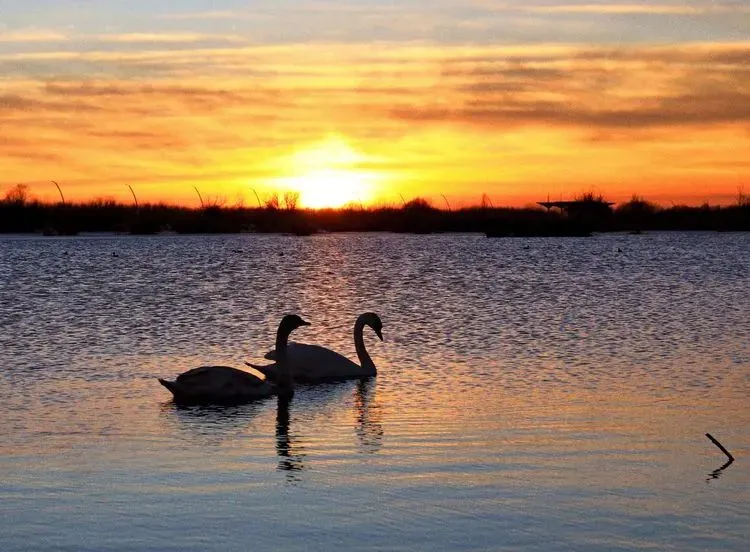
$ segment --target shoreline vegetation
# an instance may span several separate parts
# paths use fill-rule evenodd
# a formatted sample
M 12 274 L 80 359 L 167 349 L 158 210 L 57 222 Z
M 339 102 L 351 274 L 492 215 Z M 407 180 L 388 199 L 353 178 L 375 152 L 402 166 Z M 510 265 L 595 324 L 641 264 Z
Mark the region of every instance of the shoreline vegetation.
M 303 236 L 323 232 L 359 232 L 382 231 L 422 234 L 448 232 L 481 232 L 490 237 L 586 236 L 594 232 L 629 232 L 635 234 L 650 231 L 686 230 L 717 231 L 750 231 L 750 199 L 741 192 L 737 204 L 729 206 L 682 206 L 660 207 L 635 195 L 627 202 L 614 205 L 600 196 L 584 194 L 573 201 L 552 203 L 552 207 L 493 207 L 484 196 L 481 205 L 458 209 L 441 209 L 419 197 L 399 207 L 363 207 L 359 205 L 333 209 L 299 209 L 296 198 L 288 195 L 280 200 L 275 195 L 263 205 L 255 208 L 214 204 L 193 208 L 162 204 L 129 205 L 106 199 L 99 199 L 84 203 L 45 203 L 29 198 L 23 184 L 10 189 L 0 201 L 0 233 L 35 233 L 47 235 L 75 235 L 81 232 L 105 232 L 142 235 L 173 233 L 285 233 Z

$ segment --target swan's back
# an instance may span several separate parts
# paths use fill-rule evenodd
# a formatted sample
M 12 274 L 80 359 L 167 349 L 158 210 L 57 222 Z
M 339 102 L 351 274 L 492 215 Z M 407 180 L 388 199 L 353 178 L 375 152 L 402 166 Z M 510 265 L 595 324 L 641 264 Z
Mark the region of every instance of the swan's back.
M 289 343 L 287 350 L 287 361 L 293 370 L 295 380 L 305 382 L 313 382 L 370 376 L 375 375 L 375 371 L 369 368 L 361 366 L 342 355 L 330 349 L 318 345 L 299 343 Z M 271 381 L 276 377 L 276 364 L 261 369 Z M 264 357 L 269 360 L 275 360 L 276 356 L 273 351 L 269 351 Z
M 176 400 L 184 402 L 211 402 L 240 401 L 255 397 L 270 394 L 270 387 L 267 382 L 250 373 L 235 368 L 223 366 L 205 366 L 192 369 L 178 376 L 174 382 L 165 382 L 161 380 L 162 384 L 172 392 Z
M 218 385 L 232 383 L 243 383 L 247 385 L 254 386 L 260 385 L 264 382 L 255 375 L 236 368 L 225 366 L 203 366 L 186 371 L 179 375 L 175 380 L 179 385 L 185 386 L 215 384 Z
M 319 345 L 291 342 L 287 348 L 287 355 L 288 361 L 295 369 L 307 367 L 324 367 L 329 366 L 334 367 L 355 369 L 360 367 L 356 363 L 339 353 L 325 347 Z M 276 361 L 277 359 L 274 349 L 265 355 L 265 359 Z

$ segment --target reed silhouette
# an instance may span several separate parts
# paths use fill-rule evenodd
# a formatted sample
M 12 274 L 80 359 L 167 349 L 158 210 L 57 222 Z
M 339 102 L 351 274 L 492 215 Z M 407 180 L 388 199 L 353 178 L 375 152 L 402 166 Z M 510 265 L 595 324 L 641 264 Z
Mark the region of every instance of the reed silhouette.
M 636 233 L 659 230 L 750 231 L 750 204 L 741 193 L 742 201 L 730 206 L 684 206 L 660 207 L 637 196 L 613 208 L 600 197 L 583 197 L 560 208 L 525 207 L 517 208 L 492 206 L 487 200 L 477 206 L 449 209 L 436 207 L 423 198 L 415 198 L 398 207 L 386 206 L 364 208 L 360 205 L 334 209 L 299 209 L 296 197 L 289 196 L 280 201 L 276 194 L 259 207 L 229 206 L 205 199 L 202 208 L 192 208 L 156 203 L 126 204 L 107 199 L 97 199 L 83 203 L 44 203 L 30 198 L 27 186 L 17 185 L 9 190 L 0 202 L 0 233 L 37 233 L 51 235 L 75 234 L 81 232 L 110 232 L 135 234 L 180 233 L 230 233 L 253 232 L 287 233 L 304 236 L 322 232 L 353 232 L 386 231 L 422 234 L 445 232 L 483 232 L 490 236 L 548 236 L 587 235 L 593 232 L 622 231 Z

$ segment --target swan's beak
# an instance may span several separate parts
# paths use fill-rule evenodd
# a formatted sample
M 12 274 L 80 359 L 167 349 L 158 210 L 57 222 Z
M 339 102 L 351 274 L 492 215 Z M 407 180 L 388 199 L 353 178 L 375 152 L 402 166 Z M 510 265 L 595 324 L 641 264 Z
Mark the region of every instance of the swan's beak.
M 300 326 L 310 326 L 311 324 L 311 323 L 304 320 L 301 320 L 300 324 L 302 325 Z
M 375 332 L 377 336 L 378 336 L 381 341 L 385 341 L 384 340 L 382 333 L 382 330 L 380 329 L 375 329 Z

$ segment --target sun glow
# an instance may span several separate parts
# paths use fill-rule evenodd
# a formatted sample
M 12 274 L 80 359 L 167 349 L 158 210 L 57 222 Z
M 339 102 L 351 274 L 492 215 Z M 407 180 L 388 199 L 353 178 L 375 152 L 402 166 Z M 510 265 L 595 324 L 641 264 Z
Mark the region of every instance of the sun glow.
M 373 198 L 378 184 L 382 179 L 382 175 L 374 171 L 360 168 L 368 158 L 355 150 L 343 139 L 336 137 L 297 152 L 284 161 L 283 171 L 293 170 L 293 174 L 275 179 L 275 186 L 300 193 L 300 205 L 308 208 L 338 208 L 352 203 L 361 204 L 368 202 Z

